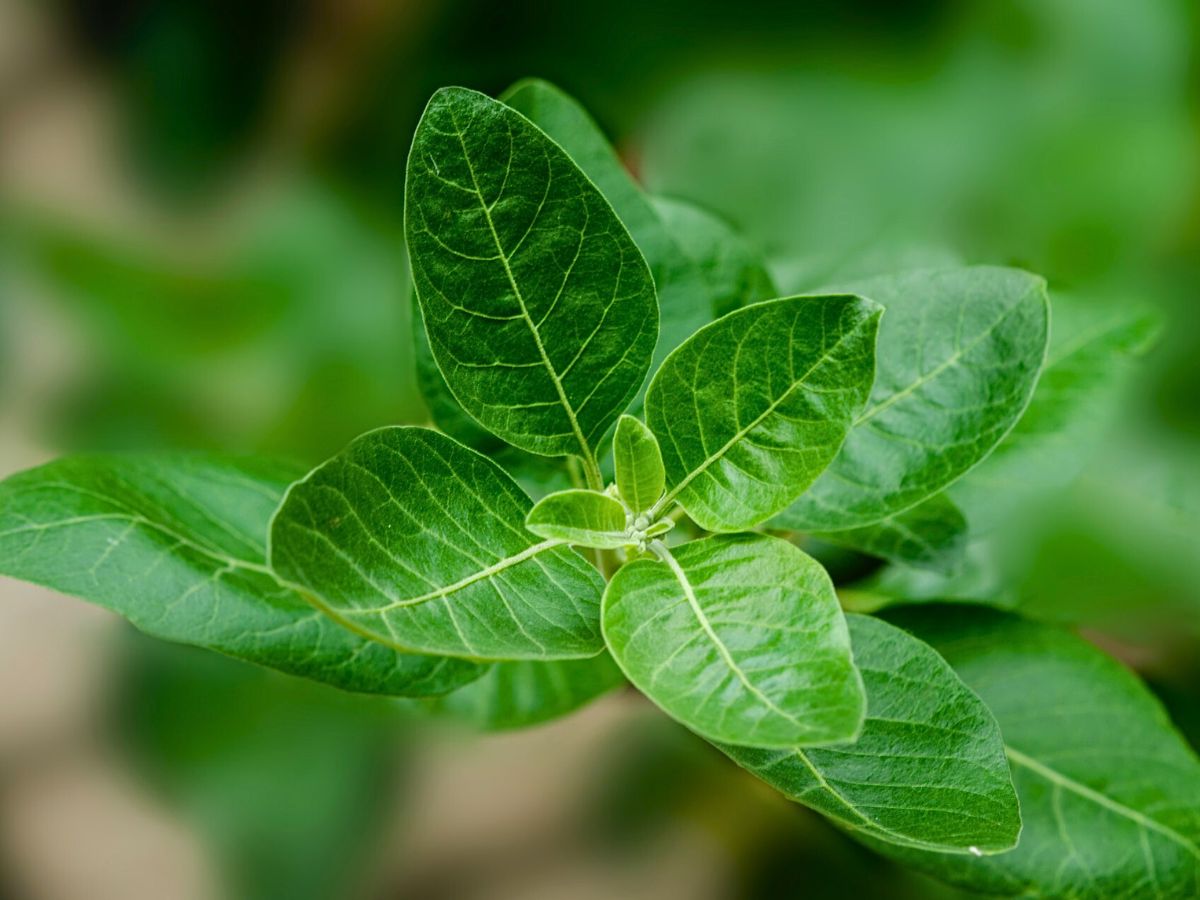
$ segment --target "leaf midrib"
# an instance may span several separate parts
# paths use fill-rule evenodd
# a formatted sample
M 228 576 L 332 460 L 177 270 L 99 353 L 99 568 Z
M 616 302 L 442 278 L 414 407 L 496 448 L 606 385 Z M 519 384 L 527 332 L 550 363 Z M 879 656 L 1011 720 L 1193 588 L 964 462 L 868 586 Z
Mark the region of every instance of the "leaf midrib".
M 651 516 L 659 515 L 694 479 L 705 472 L 716 462 L 723 458 L 735 444 L 739 442 L 790 397 L 792 393 L 805 384 L 807 380 L 820 366 L 824 365 L 843 343 L 859 332 L 870 316 L 855 324 L 854 328 L 842 334 L 834 344 L 806 371 L 797 379 L 775 400 L 770 403 L 766 409 L 747 425 L 740 429 L 720 448 L 689 473 L 656 504 Z
M 502 265 L 521 311 L 521 315 L 530 331 L 543 364 L 553 384 L 570 423 L 574 435 L 580 447 L 580 454 L 585 463 L 585 468 L 594 469 L 596 465 L 590 446 L 580 427 L 575 411 L 567 396 L 561 380 L 546 351 L 537 327 L 531 317 L 496 229 L 490 208 L 484 198 L 465 141 L 465 136 L 459 126 L 453 107 L 449 107 L 449 114 L 471 178 L 474 192 L 477 198 L 497 251 L 498 258 Z M 553 179 L 548 160 L 547 180 Z
M 1093 802 L 1124 818 L 1131 820 L 1144 829 L 1154 831 L 1182 847 L 1200 861 L 1200 846 L 1172 828 L 1069 777 L 1006 744 L 1005 751 L 1011 762 L 1025 768 L 1056 785 Z

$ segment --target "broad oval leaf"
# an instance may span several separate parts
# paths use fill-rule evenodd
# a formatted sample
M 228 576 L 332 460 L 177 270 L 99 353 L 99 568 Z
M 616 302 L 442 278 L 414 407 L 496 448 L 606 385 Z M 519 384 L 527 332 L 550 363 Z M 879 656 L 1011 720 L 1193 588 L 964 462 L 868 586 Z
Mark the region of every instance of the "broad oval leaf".
M 943 493 L 934 496 L 911 508 L 861 528 L 829 532 L 811 532 L 815 537 L 896 563 L 943 574 L 954 574 L 961 566 L 966 552 L 968 525 L 960 509 Z
M 653 434 L 639 419 L 623 414 L 618 421 L 613 441 L 615 476 L 617 488 L 622 499 L 635 514 L 649 511 L 662 495 L 665 488 L 665 472 L 659 446 Z
M 416 130 L 407 169 L 405 221 L 413 277 L 434 357 L 453 393 L 468 413 L 493 433 L 520 448 L 546 455 L 575 455 L 594 462 L 593 446 L 641 387 L 657 339 L 658 313 L 653 281 L 642 255 L 604 197 L 557 144 L 516 111 L 477 92 L 449 87 L 434 94 Z
M 825 814 L 853 834 L 861 834 L 894 844 L 952 853 L 991 854 L 1016 846 L 1022 823 L 1000 729 L 990 711 L 932 648 L 900 629 L 872 617 L 847 615 L 855 662 L 862 674 L 867 696 L 867 714 L 860 737 L 853 745 L 802 749 L 768 750 L 731 746 L 720 746 L 733 760 L 790 798 Z
M 830 531 L 866 526 L 909 508 L 946 488 L 987 456 L 1016 423 L 1030 400 L 1045 356 L 1048 332 L 1048 303 L 1043 279 L 1017 270 L 989 267 L 910 272 L 859 283 L 852 289 L 881 303 L 886 311 L 880 331 L 876 363 L 877 374 L 869 405 L 856 418 L 839 455 L 812 488 L 778 519 L 785 527 L 809 531 Z
M 546 722 L 572 712 L 624 683 L 623 675 L 607 652 L 588 659 L 557 661 L 520 661 L 496 663 L 477 681 L 442 697 L 418 702 L 425 712 L 448 716 L 465 722 L 482 731 L 501 731 L 528 727 Z
M 49 587 L 117 612 L 150 636 L 212 649 L 230 656 L 356 691 L 411 696 L 444 693 L 482 674 L 483 668 L 464 661 L 399 653 L 338 626 L 293 591 L 282 586 L 266 566 L 265 544 L 268 522 L 288 484 L 302 473 L 288 464 L 201 454 L 71 456 L 15 475 L 0 483 L 0 573 Z
M 854 739 L 862 723 L 865 704 L 861 680 L 852 660 L 847 629 L 830 579 L 818 563 L 787 542 L 765 535 L 716 536 L 671 549 L 665 561 L 645 559 L 629 562 L 612 577 L 603 600 L 603 630 L 610 651 L 630 681 L 670 715 L 709 740 L 760 747 L 789 747 Z
M 588 490 L 570 489 L 547 495 L 535 504 L 525 519 L 525 525 L 533 534 L 545 538 L 593 548 L 616 548 L 628 545 L 630 541 L 626 534 L 626 513 L 620 502 L 606 494 Z
M 478 659 L 542 659 L 587 657 L 601 650 L 597 609 L 604 582 L 597 571 L 558 541 L 536 541 L 523 525 L 532 501 L 495 463 L 448 437 L 423 428 L 392 427 L 368 433 L 290 488 L 271 524 L 269 560 L 277 573 L 340 623 L 378 641 L 402 649 Z
M 1024 827 L 1016 850 L 996 856 L 975 859 L 880 846 L 882 851 L 957 884 L 991 894 L 1045 898 L 1074 897 L 1082 900 L 1145 897 L 1189 898 L 1200 894 L 1200 761 L 1175 730 L 1158 701 L 1128 670 L 1079 638 L 1059 629 L 981 607 L 941 607 L 897 609 L 887 617 L 930 643 L 992 710 L 1001 726 L 1020 801 Z
M 647 423 L 659 441 L 670 487 L 666 499 L 676 499 L 697 524 L 709 531 L 736 531 L 756 525 L 786 507 L 811 484 L 836 455 L 850 426 L 866 402 L 874 374 L 873 352 L 881 308 L 852 294 L 789 298 L 761 303 L 732 313 L 700 330 L 669 356 L 651 381 L 646 400 Z

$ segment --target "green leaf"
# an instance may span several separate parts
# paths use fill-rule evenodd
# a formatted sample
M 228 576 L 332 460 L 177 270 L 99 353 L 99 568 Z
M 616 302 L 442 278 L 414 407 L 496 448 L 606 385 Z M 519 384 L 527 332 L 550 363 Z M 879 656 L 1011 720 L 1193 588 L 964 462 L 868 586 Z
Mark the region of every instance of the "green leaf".
M 1144 308 L 1114 307 L 1056 294 L 1052 303 L 1053 328 L 1045 366 L 1030 404 L 1013 430 L 983 463 L 953 487 L 954 496 L 971 514 L 972 523 L 994 524 L 1022 500 L 1068 484 L 1082 469 L 1092 448 L 1099 446 L 1112 419 L 1121 388 L 1131 372 L 1133 359 L 1143 354 L 1154 341 L 1161 327 L 1160 316 Z
M 818 563 L 787 542 L 766 536 L 746 534 L 714 537 L 663 551 L 664 561 L 642 559 L 626 564 L 613 577 L 604 595 L 603 630 L 609 649 L 629 680 L 670 715 L 709 740 L 760 747 L 789 747 L 854 739 L 861 725 L 865 706 L 861 680 L 851 658 L 849 636 L 830 579 Z
M 510 87 L 500 98 L 537 125 L 565 150 L 610 203 L 634 239 L 649 266 L 657 289 L 661 331 L 651 367 L 656 368 L 670 351 L 713 318 L 716 301 L 704 273 L 673 234 L 662 213 L 635 182 L 594 120 L 577 101 L 545 81 L 526 79 Z
M 13 476 L 0 484 L 0 572 L 87 600 L 118 613 L 151 636 L 215 650 L 234 657 L 356 691 L 414 696 L 444 693 L 483 673 L 470 663 L 399 653 L 341 628 L 277 581 L 265 564 L 267 524 L 287 486 L 300 472 L 287 464 L 209 455 L 72 456 Z
M 525 526 L 534 534 L 544 538 L 594 548 L 619 548 L 632 543 L 625 532 L 627 526 L 625 509 L 618 500 L 606 494 L 588 490 L 570 489 L 547 495 L 532 508 L 525 519 Z
M 899 629 L 872 617 L 847 615 L 855 661 L 862 675 L 867 695 L 867 716 L 859 739 L 852 745 L 806 749 L 766 750 L 744 747 L 720 746 L 733 760 L 788 797 L 826 815 L 851 832 L 894 844 L 955 853 L 995 853 L 1015 847 L 1022 823 L 999 728 L 991 712 L 928 645 Z
M 614 457 L 616 484 L 621 497 L 635 514 L 649 511 L 662 495 L 665 488 L 665 473 L 661 453 L 656 439 L 653 434 L 639 419 L 623 414 L 618 421 L 614 437 Z
M 968 528 L 964 515 L 944 493 L 935 495 L 913 507 L 861 528 L 829 532 L 814 532 L 813 536 L 900 564 L 945 574 L 954 574 L 962 564 L 966 549 Z
M 1043 280 L 1021 271 L 991 267 L 911 272 L 861 283 L 853 289 L 881 303 L 886 310 L 879 336 L 876 379 L 869 406 L 858 416 L 837 459 L 804 496 L 776 521 L 783 527 L 815 532 L 862 527 L 903 511 L 943 490 L 984 458 L 1012 428 L 1029 402 L 1045 355 L 1048 327 L 1047 299 Z
M 1200 890 L 1200 761 L 1173 728 L 1160 704 L 1129 671 L 1084 641 L 1059 629 L 979 607 L 925 607 L 894 611 L 888 618 L 930 643 L 992 710 L 1001 725 L 1025 824 L 1016 850 L 982 860 L 890 848 L 879 849 L 940 877 L 981 892 L 1044 898 L 1195 897 Z
M 483 452 L 506 446 L 482 426 L 466 412 L 450 390 L 434 358 L 422 320 L 419 303 L 414 291 L 411 297 L 413 345 L 416 380 L 432 422 L 439 430 L 472 448 Z
M 556 540 L 535 543 L 523 526 L 532 501 L 495 463 L 445 436 L 423 428 L 391 427 L 368 433 L 290 488 L 271 524 L 269 559 L 277 572 L 343 625 L 373 639 L 401 649 L 488 660 L 574 658 L 592 656 L 602 648 L 597 611 L 604 580 L 583 559 Z
M 480 679 L 463 689 L 429 701 L 419 701 L 424 711 L 447 715 L 462 720 L 483 731 L 502 731 L 533 726 L 567 714 L 624 683 L 623 675 L 607 652 L 588 659 L 544 662 L 524 661 L 497 663 Z
M 594 464 L 594 445 L 641 387 L 657 339 L 658 313 L 653 281 L 642 255 L 606 200 L 559 146 L 522 116 L 500 103 L 467 89 L 447 88 L 434 94 L 416 130 L 407 170 L 405 219 L 413 276 L 434 357 L 460 404 L 488 430 L 520 448 L 546 455 L 576 455 Z
M 747 305 L 779 296 L 762 256 L 746 239 L 716 215 L 679 199 L 656 196 L 652 198 L 653 205 L 670 234 L 699 271 L 706 286 L 712 307 L 712 314 L 718 317 Z
M 867 399 L 874 374 L 873 353 L 881 310 L 874 303 L 852 295 L 789 298 L 761 303 L 730 314 L 699 331 L 668 357 L 651 382 L 646 398 L 646 420 L 660 443 L 670 489 L 662 505 L 676 499 L 698 525 L 709 531 L 737 531 L 757 524 L 788 506 L 829 465 Z

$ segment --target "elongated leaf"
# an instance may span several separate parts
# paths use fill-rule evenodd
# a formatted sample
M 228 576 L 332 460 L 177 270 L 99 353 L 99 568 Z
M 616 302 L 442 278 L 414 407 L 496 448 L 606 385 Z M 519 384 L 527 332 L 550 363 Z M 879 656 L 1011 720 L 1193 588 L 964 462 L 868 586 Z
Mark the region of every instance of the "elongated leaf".
M 606 494 L 587 490 L 572 489 L 549 494 L 535 504 L 526 517 L 525 525 L 534 534 L 540 537 L 595 548 L 618 548 L 631 543 L 626 535 L 626 513 L 620 502 Z
M 658 314 L 652 277 L 638 249 L 606 200 L 560 147 L 526 119 L 503 104 L 470 90 L 449 87 L 434 94 L 417 128 L 408 164 L 405 219 L 413 276 L 433 354 L 452 391 L 468 413 L 496 435 L 521 448 L 546 455 L 576 455 L 591 461 L 594 445 L 641 387 L 658 335 Z
M 619 419 L 614 438 L 614 457 L 616 484 L 621 497 L 635 514 L 649 511 L 662 495 L 665 488 L 665 473 L 661 453 L 653 433 L 639 420 L 631 416 L 624 415 Z
M 588 659 L 544 662 L 524 661 L 497 663 L 479 680 L 453 693 L 427 701 L 416 701 L 428 712 L 447 715 L 462 720 L 483 731 L 498 731 L 529 727 L 566 715 L 624 683 L 623 675 L 607 652 Z
M 1006 436 L 1029 402 L 1044 358 L 1048 331 L 1047 299 L 1043 280 L 1019 271 L 988 267 L 914 272 L 860 283 L 855 290 L 882 303 L 887 310 L 879 336 L 877 375 L 869 406 L 859 414 L 839 456 L 811 489 L 778 520 L 797 530 L 836 530 L 866 526 L 909 508 L 944 489 L 982 460 Z
M 526 79 L 510 87 L 500 99 L 527 117 L 559 144 L 605 196 L 636 242 L 650 268 L 656 286 L 660 311 L 660 335 L 651 366 L 655 369 L 666 355 L 694 332 L 713 319 L 717 297 L 700 266 L 684 248 L 657 208 L 632 178 L 597 124 L 578 102 L 553 85 L 537 79 Z
M 732 313 L 702 329 L 669 356 L 651 382 L 646 402 L 647 423 L 659 440 L 670 488 L 666 497 L 676 499 L 698 525 L 710 531 L 733 531 L 753 526 L 785 508 L 812 483 L 836 455 L 850 427 L 866 401 L 874 375 L 873 352 L 881 309 L 870 301 L 848 295 L 790 298 L 762 303 Z
M 780 296 L 767 269 L 762 255 L 727 223 L 713 214 L 694 205 L 675 198 L 657 196 L 652 198 L 653 205 L 670 234 L 700 272 L 712 304 L 712 314 L 718 317 L 749 304 Z
M 894 626 L 867 616 L 847 615 L 855 661 L 863 677 L 867 696 L 867 715 L 861 735 L 853 745 L 805 749 L 765 750 L 723 745 L 722 751 L 786 796 L 822 812 L 854 834 L 864 834 L 889 843 L 940 851 L 975 854 L 1000 852 L 1015 847 L 1022 822 L 1000 731 L 991 712 L 931 647 Z
M 967 523 L 961 511 L 945 494 L 937 494 L 922 503 L 868 526 L 840 531 L 813 533 L 822 539 L 897 563 L 945 574 L 954 574 L 962 564 L 967 544 Z
M 955 497 L 970 513 L 973 524 L 994 525 L 1023 500 L 1069 483 L 1082 469 L 1092 449 L 1100 445 L 1106 428 L 1111 426 L 1121 387 L 1129 378 L 1133 359 L 1145 352 L 1160 330 L 1159 316 L 1144 308 L 1113 308 L 1055 294 L 1052 305 L 1053 328 L 1046 365 L 1030 404 L 1015 427 L 990 457 L 951 488 Z
M 358 691 L 413 696 L 443 693 L 482 674 L 482 668 L 463 661 L 397 653 L 338 626 L 276 580 L 264 563 L 267 524 L 287 485 L 300 473 L 290 465 L 206 455 L 73 456 L 13 476 L 0 484 L 0 572 L 91 601 L 122 615 L 147 634 L 167 640 L 197 645 L 251 662 Z
M 1047 898 L 1195 897 L 1200 890 L 1200 761 L 1174 730 L 1161 706 L 1133 675 L 1092 646 L 1061 630 L 990 610 L 964 607 L 926 607 L 894 611 L 888 617 L 930 643 L 994 712 L 1003 733 L 1025 824 L 1016 850 L 981 860 L 893 848 L 880 849 L 949 881 L 989 893 Z
M 789 747 L 854 739 L 861 725 L 865 706 L 861 679 L 851 659 L 849 635 L 828 575 L 815 561 L 789 543 L 763 535 L 718 536 L 674 548 L 666 561 L 638 559 L 620 568 L 605 591 L 602 626 L 610 651 L 629 679 L 667 713 L 710 740 L 759 747 Z
M 496 464 L 445 436 L 423 428 L 393 427 L 367 433 L 289 490 L 271 525 L 269 558 L 278 575 L 307 594 L 314 603 L 345 626 L 397 648 L 481 659 L 542 659 L 587 657 L 601 649 L 597 612 L 604 581 L 582 558 L 556 541 L 536 541 L 523 525 L 532 501 Z

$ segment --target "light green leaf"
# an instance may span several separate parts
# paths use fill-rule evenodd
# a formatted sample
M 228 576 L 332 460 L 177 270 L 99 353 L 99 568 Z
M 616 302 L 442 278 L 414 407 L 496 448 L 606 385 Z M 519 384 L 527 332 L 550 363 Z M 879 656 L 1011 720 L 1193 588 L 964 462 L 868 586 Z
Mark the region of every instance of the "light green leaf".
M 929 646 L 898 628 L 871 617 L 847 615 L 855 662 L 863 676 L 867 697 L 867 716 L 859 739 L 852 745 L 806 749 L 766 750 L 744 747 L 720 746 L 732 759 L 788 797 L 828 816 L 852 833 L 870 836 L 884 842 L 946 852 L 979 854 L 1000 852 L 1015 847 L 1022 823 L 1000 732 L 992 713 Z
M 12 476 L 0 484 L 0 573 L 40 584 L 113 610 L 153 637 L 209 648 L 234 657 L 356 691 L 413 696 L 444 693 L 482 674 L 482 668 L 462 661 L 398 653 L 341 628 L 277 581 L 265 564 L 267 524 L 287 486 L 300 472 L 288 464 L 208 455 L 73 456 Z
M 651 201 L 670 234 L 699 271 L 707 288 L 713 315 L 719 317 L 744 306 L 779 296 L 762 256 L 748 241 L 727 223 L 710 212 L 676 198 L 653 197 Z
M 900 564 L 945 574 L 953 574 L 960 568 L 966 551 L 968 527 L 964 515 L 944 493 L 935 495 L 915 506 L 870 525 L 855 529 L 827 532 L 813 532 L 813 536 Z
M 709 531 L 735 531 L 756 525 L 789 505 L 831 462 L 867 399 L 874 374 L 873 353 L 881 310 L 873 302 L 849 295 L 786 298 L 762 303 L 734 312 L 700 330 L 669 356 L 652 380 L 646 399 L 647 423 L 659 440 L 670 488 L 664 502 L 677 500 L 697 524 Z
M 1080 900 L 1145 897 L 1186 898 L 1200 894 L 1200 761 L 1173 728 L 1160 704 L 1130 672 L 1092 646 L 1064 631 L 977 607 L 925 607 L 894 611 L 888 618 L 930 643 L 990 708 L 1001 725 L 1025 824 L 1016 850 L 983 860 L 883 847 L 882 851 L 952 882 L 987 893 L 1044 898 L 1074 897 Z
M 578 102 L 553 85 L 537 79 L 525 79 L 511 86 L 500 99 L 527 117 L 560 145 L 604 195 L 636 242 L 650 268 L 657 290 L 660 313 L 660 335 L 651 366 L 655 369 L 670 351 L 714 317 L 716 298 L 704 273 L 674 235 L 660 212 L 628 173 L 598 125 Z
M 870 404 L 857 418 L 838 457 L 812 488 L 777 521 L 796 530 L 829 531 L 865 526 L 905 510 L 946 488 L 979 462 L 1000 442 L 1020 417 L 1031 396 L 1044 358 L 1048 331 L 1048 312 L 1044 281 L 1018 270 L 987 267 L 917 271 L 860 283 L 853 289 L 885 306 L 877 354 L 877 374 Z
M 614 436 L 614 459 L 616 484 L 621 497 L 635 514 L 649 511 L 662 495 L 665 488 L 665 473 L 661 453 L 656 439 L 653 434 L 640 420 L 628 415 L 621 415 Z
M 434 356 L 457 400 L 488 430 L 520 448 L 546 455 L 577 455 L 594 466 L 594 445 L 641 387 L 657 339 L 658 313 L 653 281 L 642 255 L 606 200 L 559 146 L 522 116 L 501 103 L 464 88 L 446 88 L 434 94 L 416 130 L 407 170 L 405 220 L 413 277 Z
M 1030 404 L 1013 430 L 984 462 L 951 488 L 955 497 L 970 513 L 973 524 L 994 525 L 1022 501 L 1067 484 L 1082 470 L 1091 449 L 1099 446 L 1111 421 L 1124 383 L 1128 380 L 1134 358 L 1143 354 L 1154 341 L 1161 326 L 1160 317 L 1147 308 L 1114 307 L 1056 294 L 1052 302 L 1053 328 L 1045 366 Z
M 745 534 L 708 538 L 665 551 L 658 545 L 663 560 L 637 559 L 618 570 L 607 587 L 603 607 L 603 630 L 609 649 L 629 680 L 670 715 L 710 740 L 760 747 L 789 747 L 854 739 L 862 723 L 865 704 L 861 679 L 852 661 L 849 636 L 829 577 L 817 562 L 787 542 L 766 536 Z
M 624 683 L 623 675 L 608 653 L 587 659 L 543 662 L 525 661 L 497 663 L 479 680 L 446 696 L 419 702 L 424 711 L 447 715 L 462 720 L 482 731 L 498 731 L 529 727 L 566 715 Z
M 525 525 L 534 534 L 540 537 L 593 548 L 611 549 L 625 546 L 632 542 L 625 533 L 627 525 L 625 509 L 618 500 L 606 494 L 588 490 L 570 489 L 550 494 L 538 501 L 526 516 Z
M 290 488 L 271 524 L 269 559 L 276 572 L 343 625 L 382 643 L 402 649 L 487 660 L 576 658 L 593 655 L 602 648 L 597 611 L 604 581 L 583 559 L 557 541 L 536 542 L 523 525 L 532 501 L 495 463 L 443 435 L 423 428 L 391 427 L 366 434 Z

